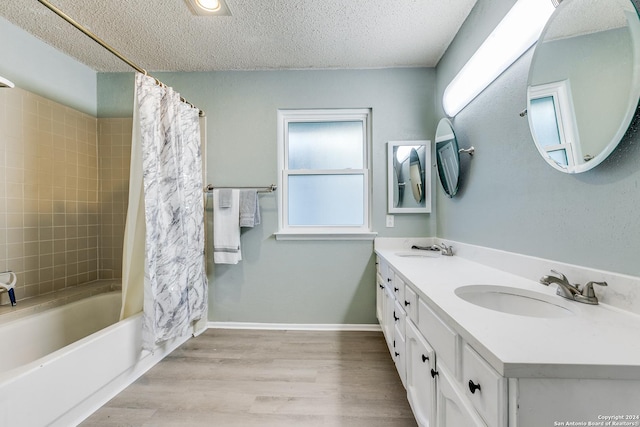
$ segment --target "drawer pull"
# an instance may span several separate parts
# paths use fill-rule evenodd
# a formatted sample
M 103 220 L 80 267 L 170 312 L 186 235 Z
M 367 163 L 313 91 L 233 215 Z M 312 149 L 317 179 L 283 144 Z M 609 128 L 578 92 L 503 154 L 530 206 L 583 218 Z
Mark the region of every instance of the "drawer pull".
M 384 289 L 384 285 L 380 284 L 379 283 L 379 288 L 382 289 Z
M 394 288 L 394 292 L 398 292 L 399 290 L 399 288 L 395 287 Z
M 393 313 L 394 320 L 397 321 L 401 318 L 397 317 L 395 311 Z
M 410 305 L 410 301 L 405 301 L 404 303 L 405 307 Z
M 390 282 L 393 280 L 391 278 L 387 278 L 387 281 Z
M 438 375 L 438 372 L 433 369 L 431 369 L 431 374 L 432 378 L 435 378 L 436 375 Z
M 479 383 L 477 384 L 476 384 L 471 380 L 469 380 L 468 387 L 469 385 L 469 389 L 473 395 L 477 389 L 481 391 L 481 387 Z
M 429 357 L 428 357 L 423 354 L 421 357 L 422 357 L 422 360 L 424 364 L 428 359 L 429 361 Z

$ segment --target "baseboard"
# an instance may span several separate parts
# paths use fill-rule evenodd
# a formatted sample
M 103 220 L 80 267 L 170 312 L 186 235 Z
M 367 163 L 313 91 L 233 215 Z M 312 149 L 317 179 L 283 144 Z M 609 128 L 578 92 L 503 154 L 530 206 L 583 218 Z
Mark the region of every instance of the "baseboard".
M 379 324 L 297 324 L 275 323 L 230 322 L 207 322 L 207 328 L 218 329 L 243 329 L 266 330 L 286 330 L 309 331 L 372 331 L 379 332 L 381 329 Z

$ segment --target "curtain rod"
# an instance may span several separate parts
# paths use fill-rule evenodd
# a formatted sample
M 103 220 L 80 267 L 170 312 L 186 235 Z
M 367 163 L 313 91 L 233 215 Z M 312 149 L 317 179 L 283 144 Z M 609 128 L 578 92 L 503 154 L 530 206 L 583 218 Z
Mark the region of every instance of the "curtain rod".
M 146 70 L 140 67 L 125 57 L 95 34 L 87 29 L 61 10 L 52 4 L 47 0 L 37 0 L 43 5 L 73 26 L 82 32 L 97 43 L 138 72 L 155 79 L 156 83 L 161 86 L 167 86 L 155 77 L 150 75 Z M 195 106 L 182 97 L 180 97 L 180 100 L 194 108 L 198 109 L 200 117 L 204 117 L 205 115 L 204 111 Z

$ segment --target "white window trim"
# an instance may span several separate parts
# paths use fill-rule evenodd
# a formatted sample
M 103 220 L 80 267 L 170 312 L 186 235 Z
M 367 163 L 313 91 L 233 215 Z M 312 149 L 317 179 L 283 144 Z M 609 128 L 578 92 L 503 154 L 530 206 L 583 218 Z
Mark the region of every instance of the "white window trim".
M 553 97 L 556 111 L 556 119 L 560 138 L 562 143 L 558 145 L 542 147 L 542 144 L 535 144 L 542 155 L 547 159 L 547 152 L 551 152 L 564 149 L 566 152 L 568 163 L 566 167 L 555 162 L 551 161 L 556 169 L 567 172 L 573 172 L 582 157 L 582 152 L 580 146 L 575 113 L 571 94 L 570 85 L 568 80 L 562 81 L 528 87 L 528 100 L 549 97 Z M 531 127 L 531 119 L 529 116 L 530 125 Z
M 278 168 L 278 207 L 279 229 L 275 234 L 276 239 L 281 240 L 372 240 L 378 234 L 371 231 L 371 202 L 372 198 L 371 179 L 371 109 L 306 109 L 304 110 L 278 110 L 277 120 Z M 288 124 L 292 122 L 324 122 L 326 121 L 362 121 L 365 135 L 363 169 L 340 170 L 340 174 L 350 173 L 364 176 L 364 225 L 359 227 L 347 226 L 288 226 L 287 210 L 288 204 L 288 175 L 299 174 L 304 174 L 306 171 L 287 171 L 286 167 L 288 163 L 287 152 Z M 313 173 L 334 173 L 337 171 L 328 171 L 314 170 Z

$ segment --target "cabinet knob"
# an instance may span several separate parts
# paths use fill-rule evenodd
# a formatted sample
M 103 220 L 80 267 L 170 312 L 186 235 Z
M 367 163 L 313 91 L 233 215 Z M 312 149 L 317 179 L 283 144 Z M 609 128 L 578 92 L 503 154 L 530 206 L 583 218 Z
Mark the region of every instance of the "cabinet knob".
M 431 374 L 432 378 L 435 378 L 436 375 L 438 375 L 438 372 L 433 369 L 431 369 Z
M 481 387 L 479 383 L 477 384 L 476 384 L 471 380 L 469 380 L 468 387 L 469 385 L 469 389 L 473 395 L 477 389 L 481 391 Z
M 404 303 L 405 307 L 410 305 L 410 301 L 405 301 Z
M 398 292 L 399 290 L 399 288 L 395 287 L 394 288 L 394 292 Z
M 429 361 L 429 357 L 428 357 L 423 354 L 421 357 L 422 357 L 422 359 L 423 363 L 427 361 L 428 359 Z
M 393 280 L 391 278 L 387 278 L 387 282 L 391 282 Z
M 396 352 L 394 352 L 396 357 L 400 355 L 400 353 Z
M 384 285 L 380 284 L 379 283 L 379 288 L 382 289 L 384 289 Z

